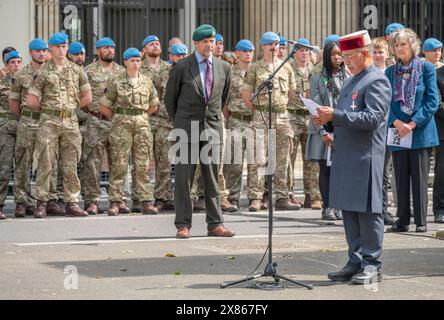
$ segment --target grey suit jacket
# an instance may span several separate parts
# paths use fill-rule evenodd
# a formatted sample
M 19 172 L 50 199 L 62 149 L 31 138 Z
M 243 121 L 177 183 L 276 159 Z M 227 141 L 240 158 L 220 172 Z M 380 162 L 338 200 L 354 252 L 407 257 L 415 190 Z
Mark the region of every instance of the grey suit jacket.
M 206 129 L 210 129 L 218 131 L 222 137 L 223 128 L 222 115 L 223 106 L 225 105 L 229 97 L 230 84 L 231 78 L 229 64 L 217 58 L 213 58 L 214 83 L 211 97 L 207 105 L 205 100 L 204 89 L 200 75 L 197 59 L 194 53 L 173 65 L 166 89 L 165 105 L 170 116 L 174 123 L 174 129 L 184 129 L 188 134 L 189 139 L 191 139 L 191 121 L 199 122 L 199 135 Z
M 387 115 L 392 96 L 392 91 L 390 83 L 386 76 L 379 71 L 375 66 L 371 65 L 364 71 L 348 80 L 343 87 L 337 106 L 334 112 L 333 123 L 335 130 L 335 145 L 330 180 L 330 203 L 331 207 L 353 212 L 370 213 L 382 213 L 382 189 L 383 171 L 386 147 L 387 123 Z M 353 99 L 355 99 L 355 107 L 353 107 Z

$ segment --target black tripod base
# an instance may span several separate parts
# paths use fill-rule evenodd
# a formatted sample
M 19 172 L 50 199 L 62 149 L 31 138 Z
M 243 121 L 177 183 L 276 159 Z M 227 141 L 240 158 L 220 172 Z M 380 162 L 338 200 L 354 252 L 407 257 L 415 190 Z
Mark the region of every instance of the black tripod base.
M 287 277 L 280 275 L 276 273 L 276 265 L 271 263 L 267 265 L 267 266 L 264 273 L 260 275 L 252 275 L 240 280 L 230 282 L 226 282 L 220 285 L 220 288 L 223 289 L 239 284 L 246 282 L 250 282 L 250 281 L 259 279 L 265 277 L 272 277 L 275 281 L 276 284 L 280 284 L 280 280 L 284 280 L 288 282 L 305 288 L 309 290 L 313 290 L 313 286 L 312 285 L 293 280 Z

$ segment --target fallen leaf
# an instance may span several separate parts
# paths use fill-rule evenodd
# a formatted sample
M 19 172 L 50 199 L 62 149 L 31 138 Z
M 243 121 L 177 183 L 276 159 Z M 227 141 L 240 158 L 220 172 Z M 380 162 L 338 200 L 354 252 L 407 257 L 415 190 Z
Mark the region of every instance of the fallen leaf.
M 182 272 L 178 271 L 174 273 L 176 274 L 174 275 L 178 276 L 182 276 L 183 275 Z
M 165 253 L 165 257 L 174 258 L 176 257 L 176 255 L 172 253 L 167 253 L 166 255 Z
M 228 257 L 229 260 L 234 260 L 237 258 L 233 256 L 232 257 Z

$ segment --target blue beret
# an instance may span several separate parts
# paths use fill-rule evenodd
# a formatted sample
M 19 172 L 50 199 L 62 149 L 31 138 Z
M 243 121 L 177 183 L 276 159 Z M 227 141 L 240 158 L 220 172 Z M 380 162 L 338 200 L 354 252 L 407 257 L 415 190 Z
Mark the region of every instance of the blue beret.
M 426 39 L 423 44 L 423 51 L 432 51 L 443 47 L 443 43 L 437 39 L 435 38 L 428 38 L 430 39 Z
M 29 45 L 29 50 L 48 50 L 48 46 L 46 42 L 42 39 L 40 38 L 36 38 L 31 41 Z
M 220 34 L 216 34 L 215 38 L 216 40 L 216 42 L 224 42 L 224 39 L 222 35 Z
M 141 53 L 138 49 L 134 48 L 130 48 L 126 50 L 123 55 L 123 59 L 126 60 L 136 57 L 136 58 L 140 58 L 142 57 Z
M 271 44 L 275 42 L 280 42 L 280 38 L 276 33 L 272 32 L 267 32 L 263 34 L 261 39 L 260 42 L 262 45 L 266 45 Z
M 386 27 L 385 34 L 388 35 L 389 35 L 393 33 L 398 30 L 405 29 L 405 27 L 401 24 L 397 23 L 393 23 Z
M 116 46 L 114 42 L 111 38 L 101 38 L 103 39 L 99 39 L 96 43 L 96 48 L 107 47 L 116 47 Z
M 286 38 L 284 36 L 280 36 L 280 46 L 287 46 L 288 44 Z
M 57 33 L 52 35 L 48 42 L 49 44 L 54 45 L 68 44 L 68 38 L 69 38 L 67 34 L 65 33 Z
M 207 38 L 215 38 L 216 36 L 216 30 L 213 26 L 206 24 L 205 24 L 198 27 L 193 34 L 193 41 L 199 41 L 203 40 Z
M 336 34 L 332 34 L 332 35 L 327 36 L 324 41 L 324 47 L 331 43 L 334 43 L 332 42 L 339 44 L 340 36 Z
M 70 46 L 68 52 L 68 54 L 72 55 L 76 55 L 86 53 L 86 50 L 83 44 L 79 42 L 72 42 Z
M 173 55 L 187 55 L 188 53 L 188 49 L 186 45 L 182 44 L 176 44 L 172 46 L 171 45 L 170 52 Z
M 250 40 L 245 39 L 240 41 L 239 41 L 236 46 L 236 50 L 241 51 L 254 51 L 255 49 L 254 45 L 253 44 Z
M 7 56 L 5 60 L 6 63 L 9 63 L 10 60 L 15 59 L 20 59 L 22 58 L 19 52 L 17 51 L 14 51 L 10 52 Z
M 299 43 L 303 45 L 307 45 L 310 46 L 310 44 L 309 40 L 308 40 L 304 38 L 300 38 L 296 41 Z
M 151 35 L 149 36 L 144 39 L 143 44 L 142 46 L 144 47 L 148 44 L 155 41 L 160 41 L 158 37 L 154 35 Z

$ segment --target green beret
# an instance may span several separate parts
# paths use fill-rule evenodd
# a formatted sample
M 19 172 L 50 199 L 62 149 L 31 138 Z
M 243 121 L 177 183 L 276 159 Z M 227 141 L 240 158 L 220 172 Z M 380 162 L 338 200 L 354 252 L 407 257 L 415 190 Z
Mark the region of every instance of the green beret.
M 193 35 L 193 41 L 200 41 L 207 38 L 214 38 L 216 35 L 216 30 L 213 26 L 209 25 L 200 25 L 195 31 Z

